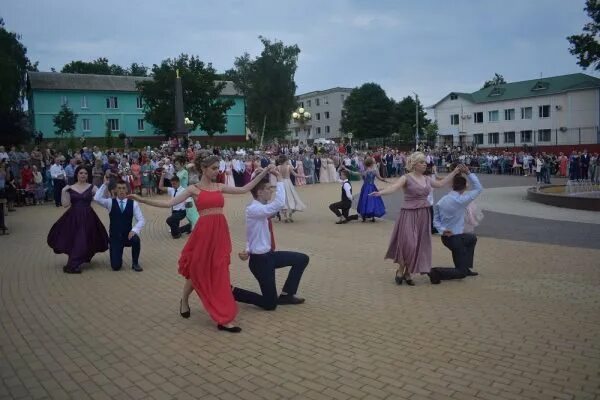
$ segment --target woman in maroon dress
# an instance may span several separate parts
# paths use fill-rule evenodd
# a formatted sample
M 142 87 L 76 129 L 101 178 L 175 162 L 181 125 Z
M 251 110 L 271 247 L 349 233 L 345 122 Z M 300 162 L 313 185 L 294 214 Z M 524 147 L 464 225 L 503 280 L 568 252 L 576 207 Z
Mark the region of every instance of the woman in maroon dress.
M 218 329 L 235 333 L 242 331 L 232 323 L 238 311 L 231 289 L 229 270 L 232 246 L 227 221 L 223 212 L 224 200 L 223 193 L 232 194 L 243 194 L 249 192 L 271 169 L 265 169 L 244 187 L 233 187 L 215 182 L 219 171 L 219 157 L 212 155 L 199 155 L 195 161 L 196 169 L 202 174 L 199 183 L 190 186 L 175 197 L 168 200 L 155 200 L 132 195 L 128 197 L 142 203 L 158 207 L 169 208 L 182 202 L 191 196 L 195 201 L 200 217 L 181 253 L 178 271 L 186 279 L 180 305 L 180 315 L 189 319 L 190 311 L 188 300 L 192 290 L 196 291 L 209 315 L 217 324 Z
M 65 254 L 69 256 L 67 265 L 63 267 L 63 272 L 73 274 L 81 274 L 81 264 L 90 262 L 95 254 L 108 250 L 108 235 L 104 226 L 90 205 L 97 188 L 88 183 L 88 171 L 82 166 L 76 168 L 75 173 L 77 180 L 75 184 L 62 188 L 62 205 L 69 208 L 52 227 L 48 235 L 47 242 L 56 254 Z

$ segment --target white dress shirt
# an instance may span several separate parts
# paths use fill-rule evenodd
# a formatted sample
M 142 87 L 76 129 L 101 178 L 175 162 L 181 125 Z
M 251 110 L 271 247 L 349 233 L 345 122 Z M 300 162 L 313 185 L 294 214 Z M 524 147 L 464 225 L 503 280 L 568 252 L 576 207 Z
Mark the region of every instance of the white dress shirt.
M 112 198 L 106 197 L 107 188 L 104 183 L 96 192 L 94 197 L 94 201 L 95 201 L 110 212 L 112 207 Z M 133 211 L 136 223 L 132 230 L 134 232 L 139 236 L 142 229 L 145 224 L 145 220 L 141 211 L 141 209 L 137 201 L 133 201 Z M 117 203 L 122 200 L 117 199 Z
M 351 186 L 347 178 L 346 180 L 340 181 L 343 183 L 342 187 L 345 192 L 348 199 L 352 200 L 353 198 L 351 190 Z
M 50 172 L 52 179 L 64 179 L 65 177 L 65 172 L 62 166 L 57 164 L 53 164 L 50 169 Z
M 185 189 L 186 188 L 179 187 L 176 189 L 173 188 L 168 186 L 167 191 L 170 197 L 176 197 L 177 194 L 181 194 Z M 173 212 L 174 211 L 181 211 L 186 209 L 186 205 L 187 201 L 178 204 L 172 207 Z
M 246 232 L 247 240 L 246 251 L 250 254 L 264 254 L 271 251 L 271 239 L 268 218 L 282 209 L 285 205 L 285 190 L 283 182 L 278 182 L 274 201 L 264 204 L 254 199 L 246 208 Z

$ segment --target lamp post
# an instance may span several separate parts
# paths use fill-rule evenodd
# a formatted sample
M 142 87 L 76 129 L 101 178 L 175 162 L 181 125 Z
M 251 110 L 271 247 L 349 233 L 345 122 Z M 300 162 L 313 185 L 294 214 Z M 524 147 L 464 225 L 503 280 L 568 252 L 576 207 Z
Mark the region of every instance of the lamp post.
M 348 132 L 347 135 L 348 138 L 350 143 L 349 142 L 350 146 L 352 146 L 352 142 L 353 134 L 352 132 Z
M 312 115 L 307 111 L 303 108 L 301 107 L 292 113 L 292 117 L 293 121 L 301 127 L 305 132 L 306 123 L 312 119 Z M 307 134 L 307 138 L 308 140 L 308 136 Z
M 189 143 L 191 132 L 192 129 L 194 125 L 194 121 L 190 119 L 187 117 L 184 118 L 184 123 L 185 131 L 187 132 L 186 137 L 186 148 Z
M 415 95 L 415 110 L 416 108 L 415 115 L 416 120 L 415 124 L 416 128 L 415 137 L 416 139 L 415 148 L 418 152 L 419 140 L 419 103 L 418 96 L 415 92 L 411 92 Z

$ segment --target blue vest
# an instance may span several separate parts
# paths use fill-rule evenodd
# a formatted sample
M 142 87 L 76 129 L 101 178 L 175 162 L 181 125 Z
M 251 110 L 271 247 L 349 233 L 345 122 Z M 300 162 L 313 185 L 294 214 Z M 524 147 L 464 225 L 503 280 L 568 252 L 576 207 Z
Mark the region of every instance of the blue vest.
M 133 200 L 127 198 L 125 208 L 123 212 L 121 212 L 119 201 L 113 198 L 112 203 L 111 210 L 109 214 L 110 221 L 109 234 L 111 239 L 126 240 L 128 233 L 132 230 L 133 210 Z

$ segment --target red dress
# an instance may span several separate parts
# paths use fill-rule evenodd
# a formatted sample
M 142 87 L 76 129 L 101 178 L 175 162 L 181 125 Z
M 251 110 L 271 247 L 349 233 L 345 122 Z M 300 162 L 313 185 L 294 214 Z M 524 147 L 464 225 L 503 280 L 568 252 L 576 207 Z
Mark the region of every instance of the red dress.
M 224 197 L 220 191 L 210 191 L 202 190 L 197 197 L 196 206 L 201 215 L 182 251 L 179 261 L 179 273 L 187 279 L 190 279 L 205 308 L 213 320 L 219 324 L 225 325 L 233 321 L 237 313 L 237 307 L 231 289 L 229 269 L 230 263 L 230 255 L 232 248 L 230 234 L 226 218 L 222 212 L 218 212 L 206 215 L 202 215 L 203 210 L 222 208 L 224 204 Z

